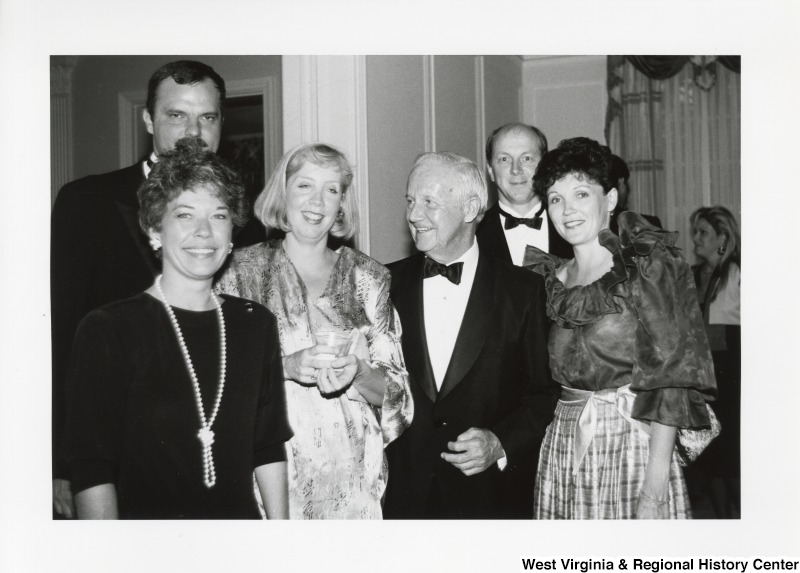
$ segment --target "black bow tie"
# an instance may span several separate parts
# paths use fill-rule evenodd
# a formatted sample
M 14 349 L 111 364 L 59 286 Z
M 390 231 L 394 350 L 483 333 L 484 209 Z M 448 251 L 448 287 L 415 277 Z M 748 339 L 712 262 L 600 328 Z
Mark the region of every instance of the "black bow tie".
M 425 259 L 423 273 L 423 278 L 427 279 L 439 275 L 441 275 L 448 279 L 451 283 L 458 285 L 461 281 L 461 276 L 463 268 L 463 262 L 454 263 L 450 265 L 444 265 L 426 256 Z
M 504 229 L 507 230 L 515 228 L 521 224 L 536 230 L 540 230 L 542 225 L 542 219 L 541 215 L 544 210 L 544 202 L 541 202 L 541 206 L 533 218 L 520 218 L 508 213 L 502 209 L 500 209 L 500 213 L 505 217 Z

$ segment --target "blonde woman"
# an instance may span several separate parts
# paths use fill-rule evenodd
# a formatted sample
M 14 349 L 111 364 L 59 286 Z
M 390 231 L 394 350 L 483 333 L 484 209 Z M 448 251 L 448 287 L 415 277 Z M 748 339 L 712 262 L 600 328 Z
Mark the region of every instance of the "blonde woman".
M 382 518 L 380 501 L 388 481 L 384 447 L 404 431 L 414 412 L 400 342 L 400 325 L 389 297 L 389 272 L 375 260 L 347 246 L 331 249 L 328 242 L 351 238 L 359 224 L 351 168 L 344 154 L 331 146 L 319 143 L 300 146 L 286 154 L 255 204 L 256 215 L 269 230 L 283 231 L 285 237 L 235 251 L 232 264 L 219 282 L 219 290 L 261 302 L 277 316 L 280 334 L 288 413 L 294 436 L 287 446 L 291 519 L 337 519 Z M 314 344 L 313 334 L 321 329 L 350 335 L 349 353 L 330 361 L 331 347 Z

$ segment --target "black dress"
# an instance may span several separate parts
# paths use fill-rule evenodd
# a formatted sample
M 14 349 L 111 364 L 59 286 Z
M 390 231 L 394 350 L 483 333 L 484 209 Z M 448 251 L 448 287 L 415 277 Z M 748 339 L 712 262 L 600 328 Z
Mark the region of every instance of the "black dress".
M 202 445 L 196 434 L 201 426 L 192 385 L 175 333 L 162 303 L 144 292 L 132 298 L 106 305 L 88 314 L 79 327 L 73 349 L 68 380 L 69 405 L 65 448 L 75 493 L 103 483 L 115 484 L 120 518 L 147 519 L 260 518 L 254 494 L 253 470 L 260 465 L 286 460 L 285 442 L 293 435 L 287 422 L 278 332 L 274 316 L 261 305 L 233 297 L 223 296 L 227 351 L 227 372 L 221 404 L 214 426 L 215 440 L 212 447 L 217 483 L 211 488 L 204 487 Z M 192 312 L 173 307 L 197 373 L 206 415 L 210 415 L 217 394 L 220 345 L 216 311 Z
M 711 294 L 719 277 L 718 270 L 712 273 L 705 293 L 701 293 L 702 288 L 701 265 L 693 268 L 697 288 L 702 297 L 700 304 L 712 353 L 719 394 L 717 400 L 711 405 L 722 427 L 721 433 L 698 458 L 696 466 L 709 476 L 736 479 L 740 478 L 741 396 L 741 328 L 739 324 L 712 324 L 710 316 Z M 724 304 L 728 299 L 723 296 L 724 291 L 738 286 L 740 274 L 737 268 L 735 273 L 729 275 L 726 286 L 718 296 L 726 310 L 731 309 Z M 735 299 L 735 309 L 738 316 L 739 295 Z

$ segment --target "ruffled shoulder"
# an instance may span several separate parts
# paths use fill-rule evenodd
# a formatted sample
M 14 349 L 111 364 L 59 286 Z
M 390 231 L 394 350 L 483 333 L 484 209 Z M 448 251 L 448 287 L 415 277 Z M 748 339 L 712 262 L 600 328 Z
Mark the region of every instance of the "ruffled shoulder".
M 550 275 L 554 275 L 557 269 L 566 262 L 566 259 L 562 259 L 554 255 L 547 253 L 536 247 L 530 245 L 526 247 L 522 266 L 546 278 Z
M 622 259 L 618 238 L 609 231 L 603 231 L 600 236 L 600 241 L 613 255 L 612 268 L 596 281 L 588 285 L 583 285 L 567 288 L 557 276 L 557 270 L 568 261 L 552 255 L 531 246 L 527 246 L 523 266 L 539 274 L 544 278 L 547 295 L 547 313 L 549 318 L 563 328 L 571 328 L 599 321 L 604 315 L 622 312 L 626 305 L 626 289 L 624 284 L 627 279 L 626 269 Z
M 677 233 L 663 231 L 652 226 L 637 214 L 626 212 L 619 215 L 620 239 L 630 278 L 630 302 L 638 317 L 631 388 L 639 393 L 633 412 L 634 417 L 661 421 L 679 427 L 698 427 L 708 423 L 704 402 L 717 394 L 711 356 L 706 337 L 692 272 L 675 243 Z
M 654 226 L 640 215 L 633 212 L 627 211 L 619 214 L 618 218 L 619 236 L 619 241 L 623 251 L 623 256 L 628 264 L 632 264 L 636 258 L 650 256 L 657 247 L 662 247 L 668 255 L 681 258 L 679 249 L 675 245 L 679 233 L 665 231 Z

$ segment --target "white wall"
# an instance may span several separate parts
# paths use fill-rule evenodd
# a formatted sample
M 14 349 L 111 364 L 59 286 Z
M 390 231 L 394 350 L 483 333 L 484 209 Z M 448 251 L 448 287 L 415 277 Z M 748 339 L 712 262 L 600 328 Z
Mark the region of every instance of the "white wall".
M 550 56 L 546 57 L 526 56 L 522 66 L 522 90 L 521 97 L 523 104 L 522 121 L 537 126 L 546 134 L 550 148 L 554 148 L 563 139 L 579 136 L 586 136 L 605 144 L 604 127 L 607 102 L 606 77 L 606 56 Z
M 453 151 L 484 165 L 483 152 L 486 134 L 502 123 L 519 120 L 522 60 L 515 56 L 368 56 L 367 61 L 367 101 L 369 152 L 370 254 L 384 264 L 407 256 L 415 251 L 405 220 L 405 185 L 412 164 L 418 154 L 427 151 Z
M 405 186 L 410 168 L 416 156 L 425 151 L 425 99 L 423 56 L 367 56 L 367 74 L 370 201 L 370 219 L 369 224 L 371 256 L 384 263 L 402 258 L 413 251 L 413 243 L 404 217 L 405 209 Z

